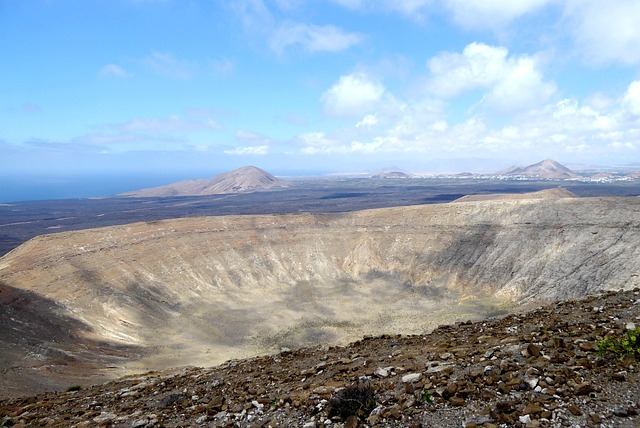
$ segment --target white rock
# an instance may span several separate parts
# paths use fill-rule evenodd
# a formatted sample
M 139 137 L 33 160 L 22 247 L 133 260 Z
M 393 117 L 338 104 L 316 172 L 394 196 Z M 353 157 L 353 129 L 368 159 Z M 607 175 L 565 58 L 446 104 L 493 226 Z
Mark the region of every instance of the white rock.
M 376 376 L 384 378 L 388 377 L 389 373 L 388 370 L 387 370 L 383 368 L 378 368 L 377 370 L 376 368 L 375 374 Z
M 93 418 L 93 421 L 97 423 L 108 421 L 115 419 L 117 416 L 116 414 L 107 412 L 101 412 L 101 414 Z
M 531 418 L 529 414 L 527 414 L 523 416 L 519 416 L 519 421 L 524 424 L 531 422 Z
M 630 322 L 626 324 L 626 330 L 635 330 L 636 328 L 636 324 L 632 322 Z
M 421 378 L 422 375 L 419 373 L 410 373 L 403 376 L 402 377 L 402 382 L 405 383 L 413 383 L 418 382 Z

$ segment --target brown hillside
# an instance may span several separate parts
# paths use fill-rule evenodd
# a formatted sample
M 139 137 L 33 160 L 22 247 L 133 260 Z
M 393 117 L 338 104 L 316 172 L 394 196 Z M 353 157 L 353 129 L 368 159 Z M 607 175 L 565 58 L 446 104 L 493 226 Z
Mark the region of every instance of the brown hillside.
M 118 196 L 137 197 L 156 197 L 179 196 L 201 196 L 217 194 L 221 194 L 240 193 L 262 191 L 277 188 L 288 187 L 288 182 L 277 178 L 265 171 L 253 166 L 246 166 L 227 173 L 219 174 L 211 179 L 189 180 L 163 186 L 145 189 L 124 193 Z
M 142 223 L 36 237 L 0 259 L 0 280 L 7 296 L 0 339 L 4 352 L 0 377 L 4 395 L 66 387 L 70 382 L 87 384 L 110 376 L 183 365 L 209 365 L 236 358 L 316 344 L 344 344 L 368 334 L 428 332 L 439 324 L 465 319 L 479 319 L 520 305 L 580 297 L 594 292 L 640 286 L 640 198 L 567 198 L 557 199 L 502 200 L 392 208 L 333 215 L 285 215 L 206 217 Z
M 632 355 L 622 359 L 596 354 L 596 343 L 604 336 L 621 337 L 626 328 L 640 317 L 640 289 L 632 291 L 607 293 L 582 300 L 555 304 L 532 311 L 495 319 L 439 327 L 429 335 L 397 335 L 363 339 L 344 347 L 312 347 L 227 363 L 208 369 L 184 368 L 128 377 L 118 381 L 66 393 L 50 393 L 28 398 L 0 401 L 0 413 L 4 426 L 50 426 L 175 427 L 196 426 L 219 427 L 461 427 L 640 427 L 640 375 L 636 358 Z M 371 403 L 354 416 L 336 416 L 332 409 L 349 408 L 338 397 L 359 382 L 371 391 Z
M 489 194 L 467 195 L 457 199 L 452 202 L 471 202 L 491 200 L 511 200 L 534 199 L 551 199 L 570 198 L 574 198 L 577 196 L 566 189 L 558 188 L 548 189 L 535 192 L 520 194 Z

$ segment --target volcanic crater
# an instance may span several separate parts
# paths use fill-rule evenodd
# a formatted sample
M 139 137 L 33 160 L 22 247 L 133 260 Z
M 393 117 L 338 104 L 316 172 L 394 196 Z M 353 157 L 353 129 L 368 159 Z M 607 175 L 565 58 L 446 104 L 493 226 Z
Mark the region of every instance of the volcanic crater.
M 186 365 L 211 366 L 227 360 L 317 344 L 345 344 L 363 336 L 394 333 L 422 334 L 442 324 L 471 319 L 478 319 L 549 302 L 582 297 L 593 292 L 640 287 L 640 198 L 568 198 L 557 193 L 545 198 L 476 201 L 370 210 L 349 213 L 206 217 L 156 221 L 47 235 L 34 238 L 0 259 L 0 287 L 3 355 L 0 380 L 6 396 L 92 383 L 136 372 Z

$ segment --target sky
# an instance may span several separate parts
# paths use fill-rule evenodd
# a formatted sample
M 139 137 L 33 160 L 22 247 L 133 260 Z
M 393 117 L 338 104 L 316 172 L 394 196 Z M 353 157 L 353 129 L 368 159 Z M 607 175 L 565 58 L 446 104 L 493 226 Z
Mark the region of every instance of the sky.
M 415 173 L 457 168 L 473 171 L 474 166 L 527 164 L 550 158 L 567 164 L 620 165 L 640 163 L 640 0 L 157 0 L 0 0 L 0 177 L 57 174 L 149 174 L 197 178 L 251 164 L 281 175 L 379 170 L 392 167 Z

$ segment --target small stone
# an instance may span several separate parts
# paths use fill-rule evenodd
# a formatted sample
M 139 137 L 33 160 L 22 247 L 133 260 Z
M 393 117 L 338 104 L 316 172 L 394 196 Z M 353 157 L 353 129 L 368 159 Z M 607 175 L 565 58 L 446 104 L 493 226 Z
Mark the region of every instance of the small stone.
M 352 415 L 348 417 L 344 424 L 344 428 L 356 428 L 359 426 L 359 422 L 357 417 L 353 415 Z
M 453 406 L 460 407 L 465 405 L 466 403 L 464 399 L 460 397 L 456 396 L 449 398 L 449 403 Z
M 113 420 L 117 418 L 117 415 L 113 413 L 106 412 L 102 412 L 101 414 L 93 418 L 93 421 L 97 423 L 109 421 Z
M 519 421 L 524 424 L 527 424 L 531 422 L 531 418 L 529 414 L 525 414 L 527 415 L 519 416 Z
M 535 389 L 538 384 L 539 380 L 538 378 L 532 377 L 530 378 L 525 379 L 525 382 L 529 385 L 530 389 Z
M 403 376 L 402 377 L 402 382 L 405 383 L 414 383 L 420 381 L 420 380 L 422 376 L 420 373 L 410 373 Z
M 568 406 L 568 408 L 569 412 L 573 414 L 575 416 L 580 416 L 582 415 L 582 411 L 576 406 L 572 404 Z
M 636 324 L 633 322 L 628 322 L 625 327 L 626 327 L 626 330 L 635 330 L 636 328 Z
M 539 405 L 535 403 L 529 403 L 525 408 L 524 413 L 527 414 L 538 414 L 542 413 L 544 409 Z
M 384 378 L 388 377 L 389 375 L 389 371 L 383 368 L 377 368 L 374 374 L 379 377 Z
M 526 349 L 529 356 L 536 357 L 538 357 L 540 354 L 540 347 L 534 344 L 530 344 L 532 343 L 528 344 Z
M 373 426 L 378 424 L 380 420 L 380 416 L 376 414 L 375 415 L 371 415 L 367 418 L 367 422 L 368 424 Z
M 590 393 L 595 391 L 595 388 L 590 384 L 586 383 L 582 383 L 576 386 L 576 395 L 586 395 Z
M 627 372 L 625 371 L 621 371 L 615 373 L 611 376 L 612 380 L 618 381 L 622 382 L 626 380 L 626 376 Z
M 579 349 L 582 351 L 589 352 L 596 351 L 597 349 L 596 344 L 593 342 L 581 342 L 579 345 Z
M 620 417 L 627 417 L 629 414 L 627 409 L 623 407 L 620 407 L 613 410 L 613 415 Z

